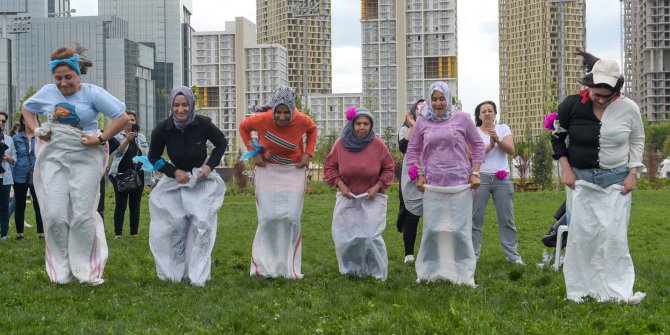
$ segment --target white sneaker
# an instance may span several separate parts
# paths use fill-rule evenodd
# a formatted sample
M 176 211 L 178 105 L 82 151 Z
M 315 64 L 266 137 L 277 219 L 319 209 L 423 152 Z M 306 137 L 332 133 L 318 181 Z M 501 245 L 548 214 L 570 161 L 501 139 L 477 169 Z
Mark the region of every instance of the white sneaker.
M 523 266 L 526 265 L 523 261 L 522 259 L 518 259 L 513 261 L 511 260 L 507 260 L 511 263 L 516 264 L 514 265 L 519 265 Z
M 404 263 L 413 263 L 415 260 L 414 255 L 406 255 L 404 259 Z
M 24 225 L 25 227 L 29 227 L 29 228 L 33 226 L 28 223 L 26 222 L 28 221 L 24 221 Z

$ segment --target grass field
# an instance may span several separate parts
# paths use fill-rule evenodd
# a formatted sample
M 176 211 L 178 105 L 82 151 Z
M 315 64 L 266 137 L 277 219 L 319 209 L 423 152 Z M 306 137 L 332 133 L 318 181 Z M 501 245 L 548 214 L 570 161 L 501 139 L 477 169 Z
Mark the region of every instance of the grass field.
M 212 280 L 203 288 L 158 281 L 148 244 L 148 210 L 144 202 L 139 238 L 114 240 L 112 223 L 113 197 L 107 197 L 106 228 L 110 254 L 104 277 L 107 282 L 96 288 L 74 284 L 61 286 L 50 284 L 45 270 L 43 240 L 36 239 L 34 226 L 27 229 L 26 240 L 0 242 L 0 334 L 33 334 L 166 334 L 189 333 L 195 334 L 232 333 L 265 334 L 360 334 L 373 333 L 392 334 L 629 334 L 670 333 L 670 247 L 668 232 L 670 212 L 670 190 L 648 190 L 634 193 L 629 241 L 636 272 L 636 290 L 647 292 L 647 298 L 638 306 L 588 302 L 579 304 L 566 301 L 563 274 L 533 266 L 540 261 L 543 248 L 540 238 L 553 222 L 552 214 L 565 195 L 559 192 L 517 193 L 515 199 L 516 221 L 520 236 L 520 252 L 528 266 L 517 266 L 506 262 L 499 244 L 491 203 L 485 225 L 483 253 L 477 268 L 475 289 L 443 283 L 417 284 L 413 266 L 404 264 L 401 235 L 394 229 L 398 205 L 397 194 L 390 194 L 385 239 L 388 249 L 390 268 L 387 282 L 339 275 L 330 230 L 335 194 L 307 195 L 303 215 L 303 281 L 258 279 L 249 277 L 251 245 L 256 230 L 256 214 L 253 196 L 227 196 L 220 214 L 217 242 L 213 252 Z M 32 209 L 27 209 L 28 220 L 32 223 Z

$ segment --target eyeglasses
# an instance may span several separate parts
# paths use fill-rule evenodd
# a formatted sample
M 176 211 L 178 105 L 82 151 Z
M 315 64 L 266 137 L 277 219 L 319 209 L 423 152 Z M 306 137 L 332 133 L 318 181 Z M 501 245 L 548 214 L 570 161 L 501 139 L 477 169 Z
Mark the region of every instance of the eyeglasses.
M 5 120 L 0 120 L 0 123 L 5 124 L 6 124 L 7 121 Z

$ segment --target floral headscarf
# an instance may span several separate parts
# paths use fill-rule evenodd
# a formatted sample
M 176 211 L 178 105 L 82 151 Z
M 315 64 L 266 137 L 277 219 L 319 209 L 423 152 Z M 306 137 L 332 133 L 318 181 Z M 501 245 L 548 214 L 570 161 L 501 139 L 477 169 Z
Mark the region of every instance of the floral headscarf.
M 455 109 L 452 103 L 452 98 L 450 90 L 448 85 L 445 82 L 439 81 L 430 85 L 427 96 L 428 100 L 423 106 L 421 110 L 421 115 L 425 118 L 431 121 L 436 122 L 445 121 L 449 119 L 455 110 Z M 439 116 L 434 113 L 431 102 L 432 97 L 432 93 L 436 91 L 441 92 L 444 96 L 446 100 L 447 106 L 445 114 Z
M 254 113 L 264 112 L 272 109 L 273 113 L 278 105 L 286 105 L 290 112 L 290 117 L 289 122 L 292 118 L 294 113 L 296 101 L 296 94 L 294 90 L 290 88 L 286 87 L 279 87 L 276 91 L 272 99 L 266 104 L 261 106 L 257 105 L 249 106 L 249 112 Z

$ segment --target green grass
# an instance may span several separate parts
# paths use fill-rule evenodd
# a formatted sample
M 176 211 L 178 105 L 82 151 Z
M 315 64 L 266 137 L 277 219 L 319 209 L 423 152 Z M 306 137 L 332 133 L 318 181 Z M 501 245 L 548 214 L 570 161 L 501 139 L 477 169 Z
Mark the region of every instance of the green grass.
M 670 333 L 669 315 L 670 247 L 667 234 L 670 190 L 649 190 L 635 192 L 629 233 L 630 247 L 636 270 L 636 290 L 647 292 L 647 298 L 638 306 L 590 302 L 579 304 L 566 301 L 563 274 L 535 267 L 544 249 L 540 239 L 554 220 L 551 216 L 565 194 L 558 192 L 518 193 L 515 198 L 516 220 L 520 236 L 520 252 L 528 266 L 520 267 L 507 263 L 498 242 L 492 203 L 486 219 L 482 257 L 478 265 L 475 279 L 479 287 L 475 289 L 443 283 L 416 284 L 414 268 L 403 263 L 402 239 L 394 227 L 398 204 L 396 193 L 390 196 L 385 239 L 388 249 L 390 268 L 387 282 L 341 276 L 338 271 L 330 230 L 334 194 L 307 195 L 303 215 L 303 281 L 252 279 L 249 272 L 251 245 L 256 229 L 254 196 L 227 196 L 220 214 L 217 242 L 213 252 L 212 279 L 203 289 L 157 280 L 153 259 L 148 246 L 148 212 L 145 201 L 139 238 L 114 240 L 112 222 L 113 197 L 107 197 L 106 228 L 110 254 L 102 286 L 93 288 L 76 284 L 60 286 L 49 283 L 45 270 L 43 241 L 36 238 L 34 226 L 27 229 L 26 240 L 0 242 L 0 334 L 98 334 L 102 333 L 163 334 L 182 333 L 203 334 L 222 333 L 313 334 L 330 333 L 437 334 L 629 334 Z M 28 221 L 32 222 L 32 210 L 28 209 Z

